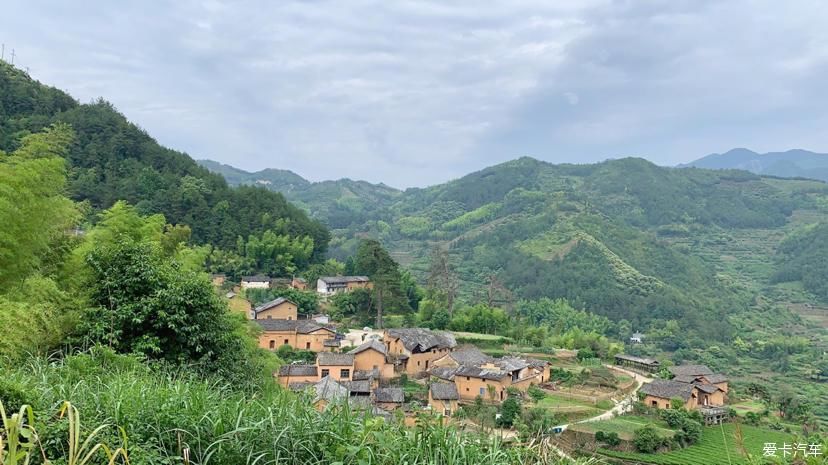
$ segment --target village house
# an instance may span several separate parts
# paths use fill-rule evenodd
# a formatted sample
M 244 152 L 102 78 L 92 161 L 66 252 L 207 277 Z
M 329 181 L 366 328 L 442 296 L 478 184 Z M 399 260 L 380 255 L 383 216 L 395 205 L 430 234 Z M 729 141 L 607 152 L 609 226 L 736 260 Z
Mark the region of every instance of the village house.
M 241 280 L 241 289 L 269 289 L 271 280 L 268 276 L 260 275 L 256 275 L 254 276 L 243 276 Z
M 329 405 L 339 403 L 348 403 L 350 392 L 346 387 L 327 375 L 313 385 L 313 389 L 314 397 L 312 402 L 315 408 L 319 411 L 324 411 Z
M 263 304 L 257 307 L 253 310 L 252 318 L 257 320 L 266 319 L 297 320 L 298 312 L 297 304 L 283 297 L 280 297 Z
M 349 292 L 355 289 L 373 289 L 373 284 L 367 276 L 335 276 L 333 277 L 320 277 L 317 281 L 317 292 L 324 297 L 327 297 L 337 293 L 345 292 Z
M 298 364 L 287 364 L 282 366 L 281 366 L 278 372 L 278 378 L 279 384 L 285 387 L 295 386 L 299 384 L 315 383 L 320 380 L 318 368 L 316 365 Z
M 294 277 L 291 282 L 290 286 L 295 289 L 300 290 L 307 290 L 308 285 L 306 280 L 302 278 L 298 277 Z
M 714 372 L 704 365 L 680 365 L 667 368 L 674 377 L 674 381 L 699 385 L 709 384 L 718 387 L 726 395 L 728 391 L 728 379 L 726 375 Z
M 454 383 L 434 382 L 429 385 L 428 404 L 433 411 L 440 413 L 447 417 L 449 417 L 458 410 L 459 395 L 457 387 Z
M 634 369 L 650 373 L 656 372 L 660 367 L 660 363 L 655 359 L 624 354 L 615 355 L 615 365 Z
M 398 387 L 390 387 L 386 388 L 375 388 L 372 395 L 372 400 L 375 406 L 387 411 L 394 410 L 402 406 L 405 398 L 403 389 Z
M 479 396 L 484 400 L 495 402 L 501 402 L 506 398 L 508 388 L 513 387 L 523 391 L 527 390 L 530 385 L 548 382 L 550 374 L 550 370 L 548 362 L 542 360 L 514 357 L 494 358 L 486 355 L 476 348 L 468 347 L 453 352 L 435 361 L 429 373 L 435 378 L 454 383 L 456 385 L 460 400 L 471 401 Z
M 340 381 L 350 381 L 354 372 L 354 360 L 355 358 L 353 354 L 345 354 L 329 352 L 320 352 L 317 356 L 317 363 L 320 377 L 324 378 L 329 376 Z
M 246 299 L 234 291 L 230 291 L 225 294 L 225 296 L 228 300 L 228 304 L 231 310 L 231 311 L 243 313 L 246 319 L 252 319 L 253 312 L 252 311 L 252 304 Z
M 399 370 L 410 375 L 417 375 L 427 372 L 430 368 L 433 361 L 442 357 L 453 350 L 456 346 L 456 340 L 451 334 L 422 328 L 401 328 L 397 329 L 389 329 L 384 332 L 383 339 L 389 357 L 393 357 Z
M 725 405 L 728 386 L 726 376 L 714 373 L 707 367 L 703 365 L 685 365 L 668 368 L 675 378 L 669 380 L 656 380 L 641 387 L 640 392 L 643 397 L 642 401 L 647 406 L 659 409 L 672 408 L 672 399 L 680 399 L 684 404 L 684 408 L 689 410 L 696 409 L 701 413 L 706 424 L 718 424 L 725 420 L 728 416 Z
M 283 345 L 288 345 L 297 350 L 307 350 L 315 352 L 330 351 L 331 347 L 325 345 L 326 341 L 335 339 L 335 332 L 332 328 L 318 324 L 309 320 L 298 320 L 261 319 L 254 321 L 263 329 L 259 337 L 259 347 L 274 350 Z
M 387 349 L 385 345 L 374 339 L 365 342 L 356 348 L 347 353 L 354 356 L 354 369 L 362 371 L 376 371 L 379 378 L 385 379 L 394 378 L 394 364 L 387 362 Z
M 329 324 L 330 322 L 330 316 L 327 314 L 314 314 L 309 318 L 312 320 L 320 324 Z
M 212 285 L 216 287 L 220 287 L 223 286 L 226 280 L 226 275 L 221 273 L 216 273 L 218 274 L 211 274 L 210 277 Z
M 629 340 L 631 345 L 632 344 L 639 344 L 643 343 L 645 336 L 644 334 L 639 332 L 634 332 L 636 333 L 633 333 Z

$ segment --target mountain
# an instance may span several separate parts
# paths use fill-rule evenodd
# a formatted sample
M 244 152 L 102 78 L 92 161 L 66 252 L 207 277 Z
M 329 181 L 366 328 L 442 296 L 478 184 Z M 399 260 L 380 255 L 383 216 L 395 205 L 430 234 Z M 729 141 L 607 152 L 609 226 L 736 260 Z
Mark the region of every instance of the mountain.
M 759 174 L 783 177 L 798 177 L 828 181 L 828 154 L 821 154 L 799 149 L 782 152 L 757 153 L 744 148 L 737 148 L 722 154 L 712 154 L 704 157 L 682 166 L 715 169 L 740 169 Z
M 74 130 L 76 137 L 67 157 L 70 167 L 69 194 L 74 200 L 88 202 L 92 214 L 111 206 L 118 200 L 125 200 L 134 205 L 144 214 L 162 213 L 170 224 L 186 224 L 191 228 L 193 240 L 198 244 L 207 244 L 226 249 L 235 248 L 238 236 L 259 235 L 269 230 L 293 236 L 310 236 L 314 242 L 314 256 L 319 259 L 325 254 L 330 236 L 327 230 L 320 222 L 312 220 L 300 209 L 288 203 L 282 195 L 260 188 L 245 186 L 231 189 L 223 178 L 200 166 L 186 154 L 161 146 L 144 131 L 129 121 L 110 104 L 102 100 L 89 104 L 80 104 L 63 91 L 41 84 L 21 71 L 0 60 L 0 151 L 13 151 L 21 137 L 57 123 L 68 123 Z
M 396 191 L 381 186 L 347 180 L 311 183 L 300 189 L 276 183 L 268 184 L 325 221 L 335 220 L 331 254 L 343 259 L 352 253 L 361 237 L 379 238 L 420 280 L 426 280 L 432 248 L 447 248 L 458 270 L 467 297 L 482 296 L 493 278 L 507 288 L 513 298 L 564 298 L 595 313 L 643 327 L 655 320 L 675 319 L 705 340 L 731 338 L 730 314 L 753 307 L 759 294 L 778 302 L 821 301 L 820 293 L 810 285 L 795 291 L 778 279 L 771 280 L 780 266 L 777 250 L 784 238 L 809 225 L 828 220 L 828 186 L 823 182 L 769 178 L 738 170 L 679 169 L 660 167 L 642 159 L 629 158 L 588 165 L 556 165 L 524 157 L 485 169 L 437 186 Z M 253 173 L 249 179 L 264 180 L 262 173 Z M 345 191 L 354 202 L 343 201 Z
M 251 173 L 228 165 L 209 160 L 198 160 L 200 165 L 214 173 L 221 174 L 231 186 L 256 185 L 284 194 L 290 201 L 303 208 L 315 218 L 322 220 L 332 228 L 337 229 L 346 228 L 352 225 L 361 223 L 367 219 L 366 213 L 379 205 L 388 205 L 400 196 L 402 192 L 384 184 L 374 184 L 364 181 L 345 179 L 317 182 L 310 182 L 290 170 L 267 169 Z

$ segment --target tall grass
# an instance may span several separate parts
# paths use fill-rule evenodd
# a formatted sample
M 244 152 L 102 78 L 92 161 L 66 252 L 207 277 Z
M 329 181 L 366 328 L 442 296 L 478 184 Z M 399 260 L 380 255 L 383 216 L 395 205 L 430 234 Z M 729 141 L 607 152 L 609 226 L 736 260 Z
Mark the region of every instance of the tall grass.
M 58 422 L 52 420 L 47 413 L 69 399 L 91 424 L 113 424 L 121 427 L 129 440 L 130 462 L 137 464 L 159 464 L 184 463 L 185 452 L 189 457 L 189 463 L 202 465 L 265 464 L 488 464 L 561 463 L 561 458 L 537 448 L 507 447 L 494 438 L 463 434 L 427 416 L 421 418 L 416 427 L 410 428 L 344 408 L 334 408 L 320 414 L 306 400 L 269 383 L 254 393 L 246 393 L 220 382 L 199 379 L 182 370 L 173 371 L 153 369 L 132 358 L 113 354 L 99 349 L 93 353 L 77 355 L 55 361 L 36 358 L 21 366 L 9 367 L 4 375 L 12 382 L 25 387 L 38 418 L 47 419 L 36 427 L 51 456 L 69 456 L 61 439 L 65 434 Z

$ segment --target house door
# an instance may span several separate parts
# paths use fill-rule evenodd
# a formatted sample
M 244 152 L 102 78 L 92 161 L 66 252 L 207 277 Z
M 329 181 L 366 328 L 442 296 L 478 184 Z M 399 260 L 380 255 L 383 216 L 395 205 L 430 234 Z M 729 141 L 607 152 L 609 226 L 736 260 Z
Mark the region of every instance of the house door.
M 310 342 L 306 342 L 306 350 L 310 350 L 311 346 L 311 343 Z

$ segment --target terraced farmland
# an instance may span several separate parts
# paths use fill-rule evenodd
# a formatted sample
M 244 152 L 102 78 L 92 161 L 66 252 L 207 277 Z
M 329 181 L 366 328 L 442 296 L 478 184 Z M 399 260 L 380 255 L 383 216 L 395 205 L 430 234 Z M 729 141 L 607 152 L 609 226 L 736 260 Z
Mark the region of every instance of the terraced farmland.
M 795 442 L 793 437 L 788 434 L 741 425 L 742 441 L 736 440 L 736 425 L 728 424 L 721 427 L 705 427 L 701 440 L 696 444 L 690 447 L 665 453 L 649 454 L 620 452 L 603 449 L 599 452 L 607 456 L 659 465 L 710 465 L 719 464 L 746 465 L 750 463 L 745 453 L 754 458 L 762 456 L 765 443 L 776 443 L 780 449 L 784 443 L 791 444 Z

